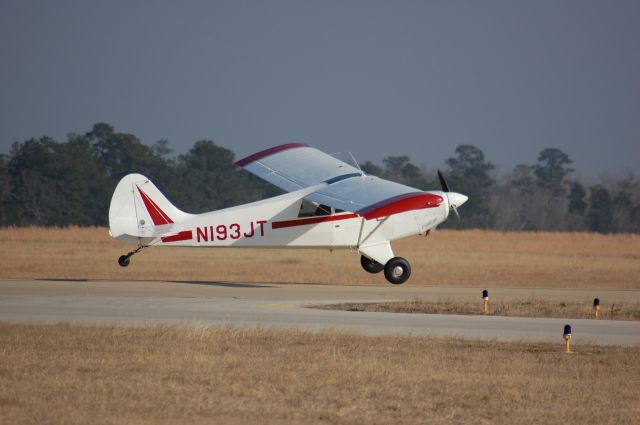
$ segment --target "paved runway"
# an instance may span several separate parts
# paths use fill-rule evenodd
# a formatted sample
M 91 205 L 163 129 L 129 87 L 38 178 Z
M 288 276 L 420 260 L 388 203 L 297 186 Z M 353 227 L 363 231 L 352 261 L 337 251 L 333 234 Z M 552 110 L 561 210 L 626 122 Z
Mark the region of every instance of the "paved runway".
M 640 345 L 640 322 L 563 319 L 542 319 L 472 316 L 350 312 L 309 309 L 304 305 L 349 302 L 362 302 L 421 299 L 438 300 L 448 299 L 481 301 L 481 288 L 460 288 L 411 286 L 352 286 L 224 283 L 220 282 L 140 282 L 21 280 L 0 280 L 0 321 L 20 322 L 130 324 L 184 324 L 254 326 L 315 330 L 338 329 L 375 335 L 390 334 L 452 336 L 472 339 L 553 341 L 560 343 L 563 326 L 568 322 L 573 328 L 573 343 L 588 342 L 610 345 Z M 560 300 L 584 300 L 589 303 L 596 296 L 607 303 L 618 301 L 640 301 L 640 290 L 569 290 L 489 288 L 492 300 L 532 297 L 549 297 Z

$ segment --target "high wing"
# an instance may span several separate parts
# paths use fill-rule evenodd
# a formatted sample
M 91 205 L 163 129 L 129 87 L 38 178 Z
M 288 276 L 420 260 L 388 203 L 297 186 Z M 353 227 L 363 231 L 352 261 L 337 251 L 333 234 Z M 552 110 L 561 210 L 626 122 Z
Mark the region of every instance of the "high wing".
M 422 208 L 442 201 L 442 197 L 432 193 L 427 193 L 414 188 L 362 173 L 360 170 L 321 151 L 302 143 L 290 143 L 273 147 L 254 154 L 236 162 L 237 165 L 286 191 L 293 191 L 321 183 L 326 183 L 325 187 L 305 197 L 315 202 L 358 214 L 368 219 L 380 217 L 399 212 Z

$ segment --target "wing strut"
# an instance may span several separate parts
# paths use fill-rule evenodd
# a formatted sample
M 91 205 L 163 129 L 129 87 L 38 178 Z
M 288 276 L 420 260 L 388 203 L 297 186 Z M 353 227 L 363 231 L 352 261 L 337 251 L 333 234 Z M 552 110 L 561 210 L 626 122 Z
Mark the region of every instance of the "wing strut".
M 388 215 L 378 222 L 378 223 L 369 233 L 364 239 L 360 240 L 360 238 L 362 235 L 363 228 L 364 222 L 364 216 L 362 220 L 360 233 L 358 243 L 358 247 L 362 246 L 388 219 L 389 217 Z

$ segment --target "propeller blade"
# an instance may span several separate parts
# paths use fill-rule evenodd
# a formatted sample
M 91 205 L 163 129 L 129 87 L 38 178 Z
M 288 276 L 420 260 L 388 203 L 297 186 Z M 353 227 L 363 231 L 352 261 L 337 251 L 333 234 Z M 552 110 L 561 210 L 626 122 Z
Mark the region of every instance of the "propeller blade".
M 456 207 L 452 205 L 451 208 L 451 209 L 456 217 L 459 222 L 461 219 L 460 215 L 458 211 L 457 207 Z
M 441 187 L 443 191 L 444 192 L 448 192 L 450 191 L 445 179 L 444 178 L 444 177 L 440 170 L 437 170 L 437 174 L 440 182 Z
M 460 205 L 467 201 L 467 197 L 457 193 L 451 193 L 447 183 L 441 171 L 437 169 L 438 178 L 443 192 L 445 192 L 450 206 L 450 210 L 454 213 L 458 220 L 462 220 L 456 206 Z

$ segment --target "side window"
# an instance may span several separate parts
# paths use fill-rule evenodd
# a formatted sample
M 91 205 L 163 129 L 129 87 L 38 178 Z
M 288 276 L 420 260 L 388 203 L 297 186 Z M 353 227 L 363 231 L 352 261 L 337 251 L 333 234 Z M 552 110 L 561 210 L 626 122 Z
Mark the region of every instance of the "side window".
M 316 209 L 314 215 L 317 216 L 327 216 L 332 214 L 331 207 L 321 204 L 319 204 Z
M 332 214 L 331 207 L 313 202 L 303 199 L 298 216 L 299 217 L 306 217 L 327 216 Z

